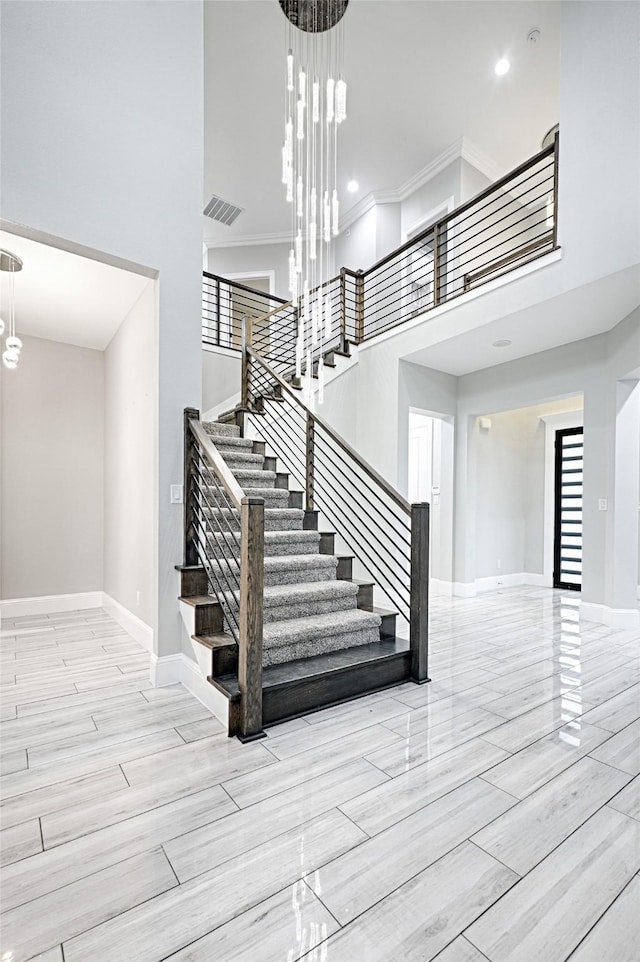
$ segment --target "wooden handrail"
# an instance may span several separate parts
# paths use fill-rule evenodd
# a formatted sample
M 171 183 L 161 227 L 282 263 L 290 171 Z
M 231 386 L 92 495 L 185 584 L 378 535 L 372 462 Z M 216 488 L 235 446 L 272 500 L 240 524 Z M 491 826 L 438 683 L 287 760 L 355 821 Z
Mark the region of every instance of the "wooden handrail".
M 189 423 L 192 432 L 199 442 L 205 455 L 223 486 L 234 506 L 239 512 L 242 508 L 242 504 L 245 494 L 224 460 L 215 447 L 209 436 L 198 420 L 191 419 Z
M 309 410 L 293 388 L 258 354 L 249 346 L 246 354 L 259 363 L 276 382 L 315 423 L 320 426 L 345 453 L 358 464 L 365 474 L 379 486 L 407 516 L 411 514 L 411 505 L 354 450 L 324 419 Z
M 433 232 L 435 228 L 439 228 L 460 215 L 498 191 L 516 177 L 525 172 L 547 156 L 552 156 L 558 145 L 554 143 L 539 152 L 468 200 L 429 226 L 425 230 L 382 258 L 364 271 L 365 278 L 415 245 L 423 241 Z
M 216 281 L 221 282 L 252 294 L 256 294 L 265 299 L 278 302 L 283 305 L 288 303 L 285 299 L 267 292 L 252 288 L 235 280 L 218 275 L 207 271 L 203 271 L 203 276 Z

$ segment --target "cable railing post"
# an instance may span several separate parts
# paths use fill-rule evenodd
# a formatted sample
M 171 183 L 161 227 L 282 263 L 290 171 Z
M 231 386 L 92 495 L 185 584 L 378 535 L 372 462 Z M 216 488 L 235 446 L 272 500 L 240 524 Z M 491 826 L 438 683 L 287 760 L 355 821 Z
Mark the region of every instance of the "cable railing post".
M 218 277 L 216 283 L 216 308 L 217 330 L 217 345 L 221 347 L 221 319 L 220 280 Z
M 434 236 L 433 278 L 433 297 L 434 307 L 438 306 L 440 302 L 440 275 L 439 252 L 439 243 L 440 225 L 437 221 L 433 226 Z
M 411 505 L 411 570 L 410 593 L 410 628 L 411 674 L 413 681 L 420 684 L 430 680 L 428 676 L 428 625 L 429 603 L 429 503 L 419 503 Z
M 556 131 L 554 141 L 554 156 L 553 179 L 553 248 L 557 248 L 558 232 L 558 194 L 559 172 L 559 131 Z
M 238 659 L 238 682 L 240 690 L 240 713 L 238 739 L 243 742 L 265 737 L 262 725 L 262 677 L 263 621 L 264 555 L 264 499 L 243 496 L 241 507 L 240 586 L 240 625 Z
M 241 407 L 248 410 L 250 406 L 250 387 L 249 383 L 250 375 L 250 360 L 248 350 L 252 343 L 252 318 L 245 315 L 242 316 L 242 354 L 241 377 Z
M 191 431 L 190 420 L 198 421 L 200 416 L 199 411 L 193 408 L 185 408 L 184 413 L 183 425 L 184 434 L 183 499 L 184 533 L 184 566 L 193 566 L 199 564 L 195 536 L 195 521 L 194 502 L 195 496 L 193 481 L 193 460 L 194 454 L 197 449 L 195 440 Z
M 313 415 L 307 411 L 306 422 L 306 480 L 305 484 L 306 496 L 306 509 L 309 511 L 314 510 L 314 466 L 315 444 L 314 433 L 315 429 Z
M 347 340 L 346 319 L 346 272 L 344 266 L 340 271 L 340 314 L 341 336 L 341 350 L 346 351 Z
M 365 331 L 365 320 L 364 299 L 365 285 L 364 272 L 361 270 L 357 270 L 355 280 L 355 304 L 356 326 L 356 333 L 357 343 L 361 343 L 364 339 Z

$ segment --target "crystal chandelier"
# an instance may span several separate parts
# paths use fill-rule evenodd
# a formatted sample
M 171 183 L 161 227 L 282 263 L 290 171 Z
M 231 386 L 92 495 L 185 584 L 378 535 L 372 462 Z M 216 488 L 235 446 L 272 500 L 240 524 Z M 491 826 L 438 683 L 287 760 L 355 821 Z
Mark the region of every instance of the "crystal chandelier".
M 2 355 L 3 365 L 11 371 L 17 367 L 23 342 L 16 336 L 15 327 L 15 300 L 14 277 L 16 273 L 22 270 L 23 263 L 21 259 L 7 250 L 0 249 L 0 271 L 9 273 L 9 293 L 8 324 L 5 325 L 4 319 L 0 318 L 0 340 L 8 327 L 8 331 L 5 341 L 5 349 Z
M 285 133 L 282 151 L 282 177 L 287 201 L 291 206 L 291 229 L 292 243 L 289 255 L 289 292 L 297 309 L 296 374 L 299 379 L 305 366 L 303 388 L 306 402 L 313 408 L 315 394 L 312 387 L 313 353 L 318 347 L 318 400 L 322 404 L 324 391 L 323 342 L 332 336 L 332 302 L 328 291 L 321 288 L 331 273 L 331 241 L 339 232 L 339 198 L 337 184 L 337 142 L 339 125 L 346 119 L 347 86 L 342 73 L 343 39 L 343 17 L 349 0 L 278 0 L 287 18 L 286 31 L 287 43 L 285 105 Z

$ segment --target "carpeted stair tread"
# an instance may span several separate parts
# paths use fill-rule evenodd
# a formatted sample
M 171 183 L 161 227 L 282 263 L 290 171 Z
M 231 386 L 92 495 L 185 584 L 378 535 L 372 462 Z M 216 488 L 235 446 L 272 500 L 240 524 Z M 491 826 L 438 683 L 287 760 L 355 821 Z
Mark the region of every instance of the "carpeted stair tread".
M 226 423 L 222 423 L 218 421 L 212 422 L 202 422 L 205 430 L 208 433 L 213 436 L 223 436 L 239 438 L 241 433 L 238 425 Z
M 286 531 L 273 531 L 265 529 L 265 537 L 264 544 L 265 556 L 305 555 L 318 553 L 320 538 L 319 532 L 315 531 L 296 530 Z M 234 554 L 234 538 L 227 533 L 222 533 L 211 524 L 211 533 L 222 550 L 227 551 L 231 542 L 231 550 Z
M 379 630 L 381 620 L 378 615 L 356 609 L 350 609 L 340 613 L 334 612 L 267 624 L 263 630 L 263 647 L 278 647 L 300 641 L 308 641 L 321 639 L 327 636 L 347 635 L 352 632 L 370 629 Z
M 338 598 L 355 603 L 357 587 L 349 582 L 336 580 L 328 582 L 320 582 L 300 583 L 292 585 L 277 585 L 264 588 L 264 606 L 278 606 L 294 602 L 324 600 L 331 598 Z
M 337 561 L 335 556 L 315 554 L 265 557 L 264 566 L 264 581 L 265 587 L 274 585 L 297 584 L 303 582 L 335 580 Z M 238 573 L 238 564 L 235 558 L 224 559 L 223 568 L 224 572 Z M 212 567 L 220 568 L 220 563 L 213 560 L 209 562 Z
M 354 609 L 313 615 L 309 617 L 263 624 L 263 666 L 268 666 L 294 660 L 298 658 L 307 658 L 330 652 L 375 643 L 379 638 L 380 618 L 373 614 Z
M 348 582 L 336 580 L 330 580 L 284 585 L 280 584 L 264 587 L 264 623 L 303 618 L 331 612 L 340 612 L 356 608 L 357 587 Z M 226 592 L 225 598 L 237 612 L 239 592 L 234 590 L 233 594 Z
M 266 488 L 275 486 L 276 476 L 276 472 L 262 469 L 257 470 L 245 469 L 234 469 L 233 473 L 240 486 L 244 489 L 249 487 L 253 488 L 258 487 L 264 487 Z
M 260 454 L 255 454 L 250 451 L 234 451 L 227 449 L 221 449 L 220 453 L 225 461 L 232 471 L 237 468 L 241 469 L 246 468 L 257 470 L 262 470 L 264 462 L 264 456 Z
M 280 507 L 271 507 L 265 504 L 265 531 L 297 531 L 303 529 L 304 517 L 305 513 L 303 509 Z M 226 508 L 204 508 L 204 514 L 210 519 L 214 510 L 220 517 L 220 521 L 225 528 L 227 524 L 235 530 L 239 530 L 240 524 L 238 511 Z

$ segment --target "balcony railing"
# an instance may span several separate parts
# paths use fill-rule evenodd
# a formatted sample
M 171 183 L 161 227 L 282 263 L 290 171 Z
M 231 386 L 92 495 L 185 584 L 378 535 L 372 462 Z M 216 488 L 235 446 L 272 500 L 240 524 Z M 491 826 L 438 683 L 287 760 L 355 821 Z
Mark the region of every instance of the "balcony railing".
M 303 368 L 318 363 L 321 354 L 350 342 L 358 344 L 406 323 L 556 249 L 558 213 L 558 158 L 559 142 L 557 133 L 553 143 L 363 272 L 342 268 L 339 275 L 324 283 L 323 296 L 331 297 L 331 331 L 319 347 L 312 338 L 310 324 L 306 324 Z M 295 346 L 298 313 L 295 304 L 205 273 L 203 303 L 203 342 L 240 350 L 242 346 L 241 325 L 243 315 L 252 319 L 252 341 L 258 351 L 281 376 L 289 376 L 295 365 Z

